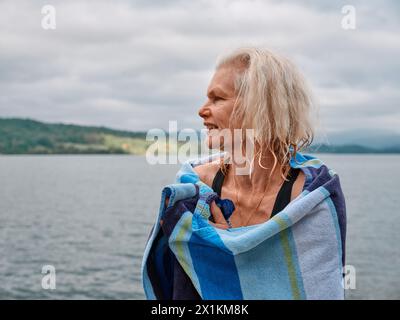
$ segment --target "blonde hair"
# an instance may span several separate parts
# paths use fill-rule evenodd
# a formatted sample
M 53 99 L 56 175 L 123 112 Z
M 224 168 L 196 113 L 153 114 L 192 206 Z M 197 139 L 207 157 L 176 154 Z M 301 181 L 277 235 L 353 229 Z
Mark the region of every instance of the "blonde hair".
M 217 63 L 216 69 L 233 66 L 237 71 L 235 82 L 235 89 L 237 96 L 234 109 L 231 115 L 230 122 L 235 123 L 244 131 L 250 128 L 254 130 L 255 137 L 255 144 L 258 145 L 258 150 L 252 161 L 258 156 L 259 165 L 265 149 L 269 150 L 274 159 L 274 165 L 271 171 L 271 175 L 277 164 L 281 164 L 281 173 L 284 179 L 289 168 L 288 164 L 292 155 L 296 160 L 296 152 L 311 145 L 314 138 L 313 120 L 311 120 L 313 103 L 310 90 L 304 78 L 294 64 L 287 59 L 268 50 L 255 48 L 240 48 L 221 58 Z

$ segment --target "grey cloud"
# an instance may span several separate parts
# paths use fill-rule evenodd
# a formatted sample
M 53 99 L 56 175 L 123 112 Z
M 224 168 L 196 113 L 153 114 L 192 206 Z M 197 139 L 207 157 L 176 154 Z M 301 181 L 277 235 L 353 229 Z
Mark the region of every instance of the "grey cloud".
M 395 127 L 397 122 L 389 119 L 398 115 L 398 97 L 400 43 L 396 41 L 400 28 L 397 2 L 388 0 L 380 2 L 370 1 L 352 1 L 357 10 L 357 30 L 346 31 L 340 28 L 342 1 L 207 1 L 74 1 L 52 1 L 57 11 L 57 30 L 47 31 L 40 28 L 41 8 L 48 1 L 8 1 L 0 2 L 0 116 L 13 116 L 30 117 L 41 120 L 108 126 L 132 130 L 141 130 L 157 127 L 166 128 L 169 120 L 178 120 L 180 127 L 200 128 L 202 123 L 197 114 L 198 107 L 203 103 L 208 82 L 212 74 L 217 56 L 230 49 L 245 45 L 265 46 L 286 54 L 297 63 L 311 83 L 320 103 L 320 107 L 326 130 L 347 129 L 357 126 L 372 127 Z

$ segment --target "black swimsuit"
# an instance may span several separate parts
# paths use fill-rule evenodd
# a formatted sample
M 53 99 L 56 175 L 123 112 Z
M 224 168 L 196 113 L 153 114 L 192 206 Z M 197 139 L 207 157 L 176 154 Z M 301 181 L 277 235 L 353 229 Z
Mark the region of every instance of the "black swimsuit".
M 281 211 L 290 203 L 292 187 L 301 169 L 296 169 L 291 167 L 289 172 L 287 176 L 288 181 L 285 180 L 280 189 L 276 198 L 272 212 L 271 217 Z M 213 180 L 212 188 L 221 198 L 221 191 L 223 183 L 225 176 L 220 167 Z

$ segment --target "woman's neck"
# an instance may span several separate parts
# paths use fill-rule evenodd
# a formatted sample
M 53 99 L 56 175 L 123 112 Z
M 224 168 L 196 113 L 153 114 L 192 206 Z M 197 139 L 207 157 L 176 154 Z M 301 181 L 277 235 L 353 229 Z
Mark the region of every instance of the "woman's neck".
M 239 189 L 254 192 L 263 192 L 269 183 L 268 189 L 272 188 L 273 186 L 280 185 L 283 181 L 281 169 L 282 167 L 277 160 L 275 164 L 275 159 L 271 152 L 263 152 L 263 157 L 262 155 L 261 160 L 259 156 L 255 157 L 253 164 L 251 168 L 249 162 L 245 167 L 245 164 L 236 163 L 231 159 L 230 165 L 227 177 L 230 181 L 235 181 Z M 288 169 L 288 165 L 287 167 L 283 169 Z

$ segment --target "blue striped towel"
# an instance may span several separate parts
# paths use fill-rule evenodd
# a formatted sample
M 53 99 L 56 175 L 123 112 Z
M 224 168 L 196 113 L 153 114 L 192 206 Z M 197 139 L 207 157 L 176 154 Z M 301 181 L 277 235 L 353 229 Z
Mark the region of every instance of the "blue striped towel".
M 193 167 L 202 163 L 215 159 L 216 155 L 198 160 L 186 162 L 178 173 L 176 183 L 166 186 L 162 192 L 159 214 L 148 239 L 144 253 L 141 270 L 145 296 L 150 299 L 343 299 L 344 295 L 342 270 L 345 263 L 346 209 L 338 175 L 315 156 L 298 153 L 290 161 L 291 167 L 301 169 L 305 175 L 306 179 L 302 193 L 282 210 L 266 222 L 260 224 L 223 230 L 209 224 L 210 212 L 210 203 L 218 198 L 211 188 L 200 180 Z M 167 196 L 170 200 L 167 209 L 164 204 Z M 160 226 L 161 218 L 165 222 Z

